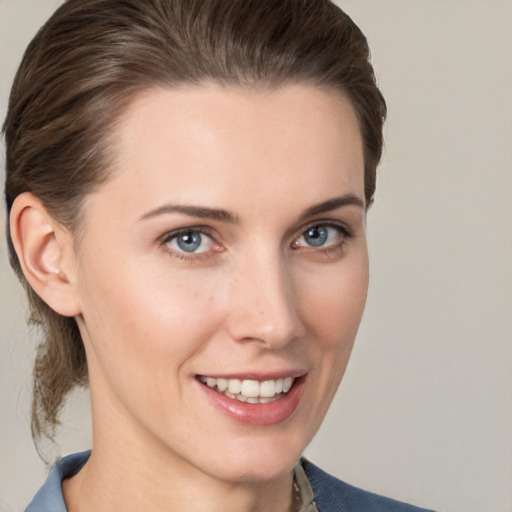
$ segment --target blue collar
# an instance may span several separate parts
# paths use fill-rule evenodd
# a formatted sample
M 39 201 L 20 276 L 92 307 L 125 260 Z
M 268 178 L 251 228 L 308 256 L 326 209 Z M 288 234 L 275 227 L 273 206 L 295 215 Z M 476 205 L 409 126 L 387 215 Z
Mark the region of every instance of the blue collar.
M 84 466 L 90 455 L 90 451 L 86 451 L 67 456 L 57 462 L 52 468 L 44 484 L 34 497 L 24 512 L 67 512 L 62 492 L 61 484 L 63 480 L 76 474 Z

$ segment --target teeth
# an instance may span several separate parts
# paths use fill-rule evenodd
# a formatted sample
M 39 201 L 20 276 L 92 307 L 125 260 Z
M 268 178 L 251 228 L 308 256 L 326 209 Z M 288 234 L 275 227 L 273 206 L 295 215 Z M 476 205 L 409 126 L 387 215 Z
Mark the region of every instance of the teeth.
M 260 391 L 259 395 L 262 397 L 273 397 L 276 393 L 276 381 L 272 380 L 267 380 L 269 381 L 265 381 L 260 384 Z
M 282 378 L 264 381 L 250 380 L 229 379 L 199 376 L 199 380 L 206 385 L 230 398 L 244 402 L 256 404 L 259 403 L 268 403 L 280 398 L 291 389 L 295 379 L 291 377 Z
M 216 383 L 219 390 L 219 391 L 223 392 L 224 391 L 228 388 L 228 383 L 227 379 L 224 379 L 220 378 L 215 380 L 217 380 L 217 383 Z M 211 386 L 209 387 L 214 387 L 212 386 Z
M 248 398 L 255 398 L 260 396 L 260 385 L 258 381 L 252 380 L 244 380 L 241 385 L 241 389 L 240 393 L 244 396 Z
M 242 382 L 240 380 L 236 379 L 229 379 L 228 382 L 228 389 L 231 394 L 235 395 L 240 393 L 241 391 L 241 386 Z M 215 386 L 208 386 L 214 388 L 213 387 Z M 208 385 L 208 381 L 207 384 Z
M 293 383 L 293 381 L 294 379 L 290 377 L 286 377 L 284 380 L 283 385 L 283 392 L 286 393 L 289 391 Z

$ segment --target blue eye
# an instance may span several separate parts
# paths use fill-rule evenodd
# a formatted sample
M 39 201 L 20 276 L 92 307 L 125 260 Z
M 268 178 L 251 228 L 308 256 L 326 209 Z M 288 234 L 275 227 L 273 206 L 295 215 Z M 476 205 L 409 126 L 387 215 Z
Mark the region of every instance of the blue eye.
M 341 243 L 344 237 L 349 236 L 341 226 L 327 225 L 316 225 L 309 228 L 298 238 L 294 244 L 295 247 L 309 247 L 316 248 L 334 246 Z
M 177 244 L 180 249 L 186 252 L 195 252 L 201 245 L 202 239 L 199 233 L 190 232 L 188 233 L 184 233 L 177 236 L 176 241 Z
M 307 230 L 303 235 L 304 239 L 309 246 L 318 247 L 324 245 L 328 241 L 329 237 L 329 233 L 327 227 L 314 227 Z
M 186 253 L 201 253 L 209 251 L 215 242 L 207 235 L 198 231 L 192 230 L 185 230 L 174 234 L 172 234 L 166 239 L 165 244 L 170 248 L 176 251 Z

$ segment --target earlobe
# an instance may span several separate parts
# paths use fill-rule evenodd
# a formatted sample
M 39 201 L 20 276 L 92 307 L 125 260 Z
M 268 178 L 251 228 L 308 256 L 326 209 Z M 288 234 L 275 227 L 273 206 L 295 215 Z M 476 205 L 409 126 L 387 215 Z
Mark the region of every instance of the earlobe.
M 10 230 L 13 243 L 24 274 L 27 280 L 36 293 L 56 312 L 65 316 L 76 316 L 81 313 L 75 287 L 74 272 L 74 254 L 71 234 L 51 216 L 39 199 L 29 193 L 22 193 L 15 199 L 10 214 Z

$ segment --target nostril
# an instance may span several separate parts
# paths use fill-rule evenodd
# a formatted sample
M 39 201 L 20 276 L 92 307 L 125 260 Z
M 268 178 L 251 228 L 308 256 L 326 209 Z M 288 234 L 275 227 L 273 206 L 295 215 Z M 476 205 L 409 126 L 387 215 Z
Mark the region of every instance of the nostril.
M 233 306 L 232 311 L 228 312 L 228 328 L 231 336 L 235 341 L 256 342 L 273 347 L 281 347 L 302 336 L 305 330 L 296 307 L 296 299 L 287 270 L 280 261 L 280 256 L 275 254 L 269 255 L 267 250 L 264 255 L 252 256 L 250 261 L 245 260 L 243 266 L 231 282 L 231 291 L 230 301 Z

